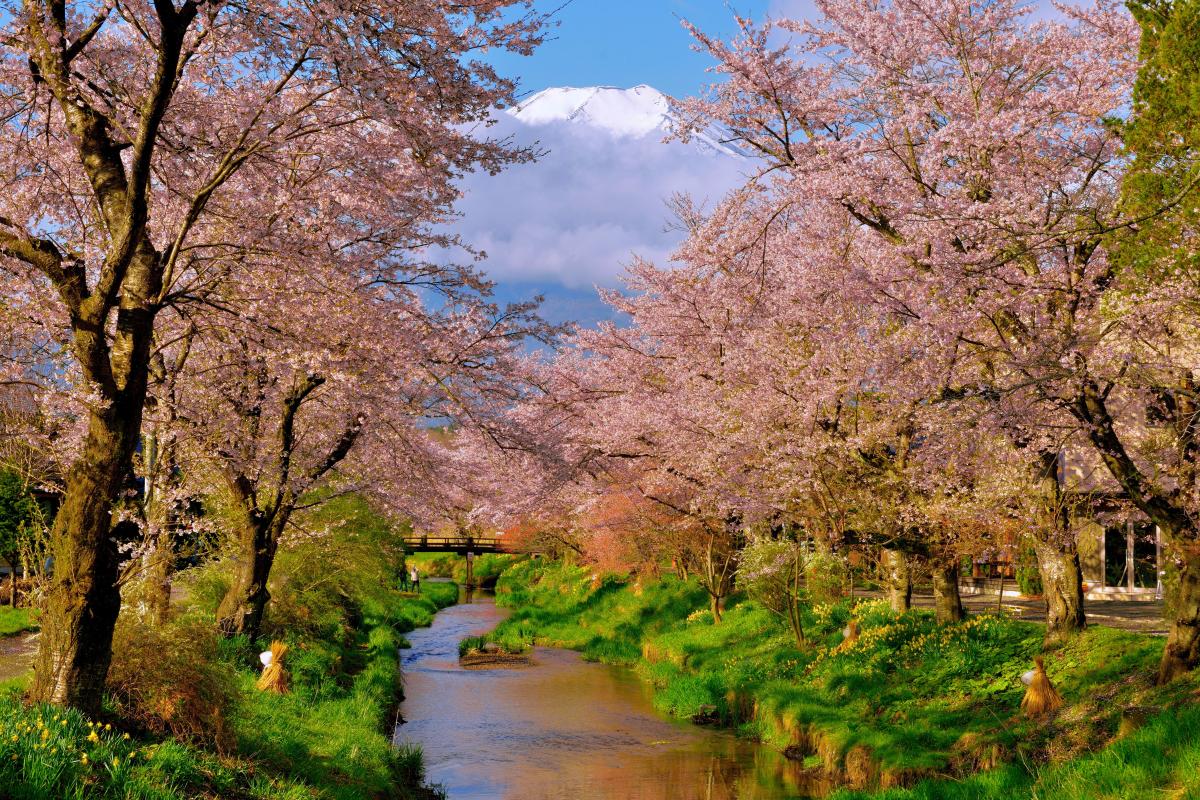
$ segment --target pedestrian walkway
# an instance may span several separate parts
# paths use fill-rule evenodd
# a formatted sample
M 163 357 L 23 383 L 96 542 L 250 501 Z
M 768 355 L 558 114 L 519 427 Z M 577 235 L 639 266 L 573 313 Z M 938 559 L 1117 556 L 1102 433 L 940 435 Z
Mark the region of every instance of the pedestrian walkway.
M 1156 635 L 1166 635 L 1169 627 L 1163 618 L 1163 601 L 1146 601 L 1107 599 L 1085 600 L 1085 613 L 1090 624 L 1098 624 L 1120 629 Z M 1046 610 L 1044 600 L 1004 597 L 1002 607 L 1017 615 L 1021 619 L 1033 621 L 1044 621 Z M 975 613 L 997 609 L 997 596 L 993 595 L 963 595 L 964 608 Z M 912 605 L 922 608 L 933 608 L 933 595 L 914 592 Z
M 10 637 L 0 638 L 0 681 L 6 681 L 20 676 L 32 669 L 34 655 L 37 648 L 37 633 L 30 633 Z

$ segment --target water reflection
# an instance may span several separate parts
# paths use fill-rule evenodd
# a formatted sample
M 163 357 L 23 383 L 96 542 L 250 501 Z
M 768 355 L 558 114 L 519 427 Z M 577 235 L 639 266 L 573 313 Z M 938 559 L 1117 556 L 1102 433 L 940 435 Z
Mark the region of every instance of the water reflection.
M 476 594 L 472 601 L 440 612 L 433 626 L 408 635 L 414 647 L 402 654 L 407 699 L 400 710 L 406 722 L 396 729 L 397 742 L 412 741 L 423 745 L 430 781 L 446 786 L 450 800 L 775 800 L 813 796 L 820 787 L 809 784 L 800 767 L 772 750 L 739 740 L 727 733 L 678 723 L 660 717 L 651 706 L 646 688 L 629 670 L 584 662 L 573 652 L 538 648 L 534 655 L 537 667 L 514 670 L 461 670 L 457 664 L 457 643 L 461 638 L 491 630 L 505 615 L 487 596 Z

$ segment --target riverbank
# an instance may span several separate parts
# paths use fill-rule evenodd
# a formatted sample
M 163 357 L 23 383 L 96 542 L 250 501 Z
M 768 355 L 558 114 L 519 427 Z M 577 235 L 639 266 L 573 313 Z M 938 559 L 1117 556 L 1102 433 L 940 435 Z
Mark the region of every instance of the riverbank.
M 19 698 L 28 678 L 8 683 L 0 694 L 0 795 L 15 800 L 61 800 L 65 798 L 120 798 L 124 800 L 371 800 L 424 800 L 441 795 L 425 787 L 420 748 L 393 748 L 392 729 L 401 694 L 398 649 L 408 645 L 403 634 L 431 623 L 437 610 L 456 603 L 459 587 L 450 583 L 425 583 L 418 596 L 397 591 L 402 555 L 381 546 L 390 534 L 358 519 L 354 535 L 303 543 L 279 556 L 264 633 L 258 641 L 218 638 L 212 619 L 229 574 L 229 565 L 217 562 L 178 576 L 189 598 L 164 625 L 142 624 L 128 608 L 122 616 L 109 683 L 111 691 L 102 717 L 89 720 L 73 710 L 23 705 Z M 290 691 L 283 695 L 267 694 L 254 687 L 261 670 L 257 656 L 276 638 L 291 647 L 283 662 L 290 677 Z M 355 510 L 340 509 L 355 524 Z
M 493 636 L 579 650 L 586 658 L 631 666 L 653 687 L 655 706 L 675 716 L 726 725 L 780 750 L 843 787 L 843 797 L 935 798 L 1122 797 L 1154 791 L 1187 791 L 1195 782 L 1197 713 L 1193 701 L 1198 683 L 1191 676 L 1160 689 L 1150 684 L 1163 643 L 1159 638 L 1094 626 L 1066 646 L 1045 654 L 1048 672 L 1067 704 L 1052 720 L 1029 721 L 1018 713 L 1023 690 L 1019 678 L 1042 648 L 1041 626 L 999 615 L 977 615 L 961 623 L 939 626 L 927 611 L 895 615 L 880 600 L 806 608 L 807 646 L 800 647 L 782 621 L 748 599 L 734 597 L 722 622 L 714 626 L 705 593 L 692 583 L 669 577 L 642 585 L 577 567 L 528 560 L 509 569 L 498 581 L 498 601 L 514 610 Z M 844 644 L 842 631 L 853 616 L 862 632 L 856 643 Z
M 807 796 L 809 787 L 795 764 L 774 751 L 734 736 L 728 731 L 672 721 L 654 709 L 643 682 L 629 669 L 584 661 L 576 651 L 537 647 L 530 652 L 536 664 L 524 669 L 470 669 L 459 661 L 460 643 L 492 629 L 508 615 L 483 591 L 438 614 L 432 626 L 411 633 L 412 648 L 402 652 L 407 695 L 401 710 L 406 722 L 397 728 L 397 740 L 421 745 L 430 780 L 445 787 L 451 800 L 546 800 L 550 798 L 613 798 L 645 800 L 781 800 Z
M 213 662 L 193 666 L 199 673 L 220 673 L 229 683 L 227 696 L 191 698 L 187 693 L 212 688 L 205 679 L 171 692 L 152 686 L 143 701 L 181 704 L 156 721 L 167 728 L 156 735 L 145 705 L 133 708 L 114 698 L 111 715 L 90 721 L 78 713 L 47 707 L 24 707 L 19 701 L 20 682 L 0 697 L 0 784 L 13 800 L 56 800 L 69 797 L 87 797 L 167 800 L 220 797 L 270 800 L 406 798 L 437 797 L 421 788 L 423 776 L 420 750 L 393 750 L 390 731 L 400 690 L 396 648 L 404 643 L 401 632 L 429 622 L 438 609 L 454 603 L 458 588 L 451 584 L 429 584 L 419 597 L 397 598 L 387 606 L 366 610 L 361 623 L 340 642 L 307 637 L 294 637 L 290 694 L 267 695 L 253 688 L 258 674 L 247 658 L 257 651 L 246 642 L 217 643 L 220 653 Z M 214 701 L 223 718 L 200 724 L 188 716 L 200 708 L 193 700 Z M 184 726 L 195 728 L 186 736 Z

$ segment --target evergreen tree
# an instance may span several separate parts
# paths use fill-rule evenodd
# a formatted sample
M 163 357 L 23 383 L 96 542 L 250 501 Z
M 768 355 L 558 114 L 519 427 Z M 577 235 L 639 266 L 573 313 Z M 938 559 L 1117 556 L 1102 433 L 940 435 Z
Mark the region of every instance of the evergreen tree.
M 0 558 L 12 568 L 9 603 L 16 606 L 16 572 L 22 545 L 41 522 L 41 511 L 25 480 L 16 471 L 4 470 L 0 472 Z
M 1136 222 L 1120 248 L 1123 263 L 1150 277 L 1176 267 L 1191 271 L 1199 267 L 1200 249 L 1193 244 L 1200 216 L 1197 188 L 1200 184 L 1200 0 L 1136 0 L 1128 5 L 1142 29 L 1140 57 L 1142 64 L 1134 87 L 1132 116 L 1124 128 L 1123 137 L 1132 160 L 1122 188 L 1127 212 Z

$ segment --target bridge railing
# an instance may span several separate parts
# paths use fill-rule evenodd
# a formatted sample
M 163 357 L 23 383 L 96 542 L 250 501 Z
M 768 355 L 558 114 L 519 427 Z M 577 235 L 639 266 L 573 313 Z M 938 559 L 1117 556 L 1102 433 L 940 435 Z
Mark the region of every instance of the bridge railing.
M 498 551 L 504 550 L 500 538 L 488 537 L 455 537 L 433 536 L 406 536 L 402 539 L 406 549 L 413 550 L 461 550 Z

